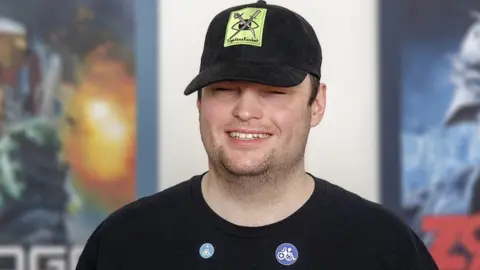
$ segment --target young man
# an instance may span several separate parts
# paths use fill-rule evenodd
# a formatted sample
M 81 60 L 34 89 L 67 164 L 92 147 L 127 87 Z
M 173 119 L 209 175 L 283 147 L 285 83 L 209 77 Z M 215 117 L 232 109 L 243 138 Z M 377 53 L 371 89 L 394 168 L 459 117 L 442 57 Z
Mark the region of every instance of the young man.
M 197 92 L 201 136 L 209 159 L 209 170 L 175 186 L 126 206 L 108 217 L 95 231 L 89 240 L 79 260 L 77 270 L 196 269 L 269 269 L 347 269 L 389 270 L 393 269 L 424 270 L 438 269 L 426 248 L 414 233 L 393 215 L 379 206 L 304 171 L 304 154 L 310 128 L 320 124 L 325 110 L 326 86 L 320 82 L 321 48 L 313 29 L 301 16 L 284 8 L 260 1 L 254 4 L 232 7 L 215 16 L 208 29 L 199 74 L 186 88 L 185 95 Z

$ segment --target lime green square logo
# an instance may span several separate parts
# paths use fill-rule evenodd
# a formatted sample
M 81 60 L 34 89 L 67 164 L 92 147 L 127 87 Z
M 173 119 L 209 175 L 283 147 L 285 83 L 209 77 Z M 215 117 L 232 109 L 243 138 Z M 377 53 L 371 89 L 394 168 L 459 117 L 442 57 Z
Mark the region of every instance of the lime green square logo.
M 224 43 L 224 47 L 232 46 L 237 45 L 248 45 L 261 47 L 265 20 L 267 10 L 263 8 L 253 8 L 251 7 L 231 12 L 229 20 L 227 25 Z

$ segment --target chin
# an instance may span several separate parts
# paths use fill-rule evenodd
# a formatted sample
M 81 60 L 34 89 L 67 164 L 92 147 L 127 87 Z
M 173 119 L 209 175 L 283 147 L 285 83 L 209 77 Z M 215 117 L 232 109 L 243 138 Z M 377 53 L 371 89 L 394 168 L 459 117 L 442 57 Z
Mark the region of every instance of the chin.
M 249 160 L 245 160 L 229 159 L 222 161 L 224 168 L 231 174 L 241 176 L 251 176 L 262 175 L 267 171 L 268 167 L 268 160 L 255 160 L 257 161 Z
M 274 152 L 266 153 L 263 151 L 254 153 L 253 151 L 248 153 L 235 151 L 230 151 L 230 149 L 221 148 L 217 151 L 213 151 L 208 155 L 215 166 L 229 174 L 239 176 L 252 176 L 261 175 L 265 173 L 269 168 L 272 163 L 274 158 Z
M 228 173 L 235 176 L 244 177 L 252 177 L 257 176 L 264 175 L 267 170 L 264 168 L 255 168 L 247 167 L 249 168 L 242 167 L 244 168 L 236 167 L 230 167 L 226 166 L 226 169 Z

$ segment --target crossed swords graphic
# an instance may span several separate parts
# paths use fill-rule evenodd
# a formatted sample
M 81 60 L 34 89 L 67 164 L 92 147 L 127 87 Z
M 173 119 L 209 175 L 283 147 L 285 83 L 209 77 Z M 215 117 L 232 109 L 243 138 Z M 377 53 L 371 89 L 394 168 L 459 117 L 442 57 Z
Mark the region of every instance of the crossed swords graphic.
M 234 14 L 234 18 L 240 20 L 243 25 L 242 27 L 238 29 L 236 33 L 235 33 L 228 39 L 229 41 L 239 33 L 247 27 L 251 25 L 251 23 L 258 15 L 261 11 L 260 10 L 256 10 L 256 11 L 246 22 L 245 20 L 242 16 L 242 14 L 236 13 Z M 255 39 L 256 37 L 256 36 L 254 31 L 251 26 L 250 29 Z

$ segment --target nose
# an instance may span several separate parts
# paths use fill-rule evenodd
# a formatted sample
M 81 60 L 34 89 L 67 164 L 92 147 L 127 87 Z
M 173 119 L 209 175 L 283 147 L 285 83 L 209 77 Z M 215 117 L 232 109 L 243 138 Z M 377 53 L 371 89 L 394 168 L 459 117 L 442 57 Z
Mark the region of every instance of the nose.
M 259 99 L 258 91 L 252 90 L 243 90 L 237 100 L 236 99 L 236 104 L 233 111 L 233 115 L 243 121 L 248 121 L 252 119 L 259 119 L 263 116 L 262 105 Z

